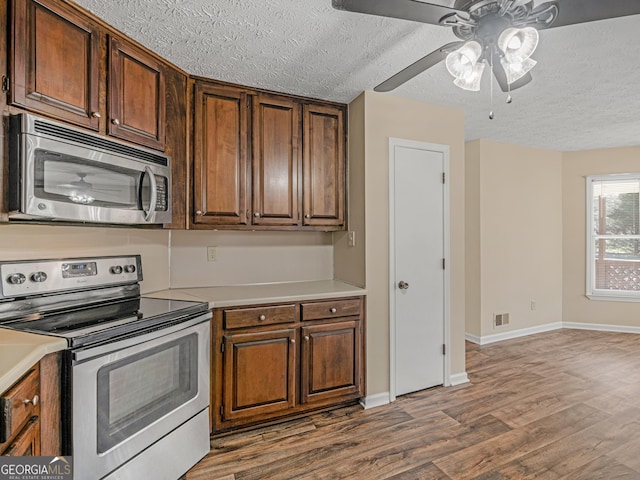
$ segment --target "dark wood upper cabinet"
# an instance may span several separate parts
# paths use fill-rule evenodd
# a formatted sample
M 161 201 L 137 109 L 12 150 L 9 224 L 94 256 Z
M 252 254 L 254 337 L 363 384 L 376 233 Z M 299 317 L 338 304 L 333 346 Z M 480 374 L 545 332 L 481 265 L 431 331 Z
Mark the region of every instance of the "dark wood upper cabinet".
M 300 104 L 291 98 L 261 94 L 254 99 L 253 116 L 253 136 L 252 140 L 253 152 L 253 214 L 252 223 L 256 225 L 299 225 L 299 194 L 300 116 Z
M 313 104 L 305 104 L 303 111 L 303 136 L 304 142 L 303 165 L 303 225 L 338 226 L 344 225 L 345 177 L 345 161 L 344 110 L 333 106 Z
M 196 81 L 195 94 L 194 169 L 194 223 L 216 225 L 246 225 L 249 206 L 248 164 L 249 106 L 247 94 L 238 89 L 212 86 Z
M 10 59 L 11 83 L 11 103 L 51 115 L 63 120 L 95 130 L 99 130 L 99 88 L 100 30 L 85 17 L 78 14 L 67 5 L 49 0 L 19 0 L 12 2 L 13 11 L 12 31 L 13 47 Z
M 108 87 L 109 108 L 108 133 L 113 136 L 163 151 L 165 144 L 165 79 L 162 65 L 150 55 L 128 43 L 114 37 L 110 37 Z

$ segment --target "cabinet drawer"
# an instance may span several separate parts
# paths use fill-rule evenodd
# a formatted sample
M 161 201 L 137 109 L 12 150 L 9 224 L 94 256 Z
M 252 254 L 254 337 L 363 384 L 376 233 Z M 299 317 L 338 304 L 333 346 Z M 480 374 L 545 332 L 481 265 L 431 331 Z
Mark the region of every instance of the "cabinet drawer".
M 225 328 L 228 329 L 267 325 L 287 323 L 295 322 L 295 304 L 283 305 L 268 307 L 257 307 L 228 310 L 224 311 Z
M 332 300 L 301 304 L 301 319 L 304 321 L 328 318 L 351 316 L 359 316 L 361 309 L 361 303 L 360 299 L 346 299 L 344 300 Z
M 0 409 L 1 413 L 0 422 L 0 444 L 10 438 L 21 428 L 30 417 L 39 415 L 39 370 L 36 368 L 6 392 L 0 399 Z

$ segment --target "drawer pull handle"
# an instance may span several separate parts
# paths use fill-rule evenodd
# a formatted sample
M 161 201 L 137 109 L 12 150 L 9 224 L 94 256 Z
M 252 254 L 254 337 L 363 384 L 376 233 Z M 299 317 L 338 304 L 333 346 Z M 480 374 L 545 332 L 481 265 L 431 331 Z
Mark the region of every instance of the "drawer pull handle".
M 37 406 L 37 405 L 39 401 L 39 397 L 38 395 L 34 395 L 33 399 L 26 399 L 22 402 L 26 405 L 30 404 L 30 403 L 34 405 L 32 406 Z
M 264 321 L 266 318 L 267 317 L 263 314 L 259 316 L 259 320 L 262 321 Z
M 330 309 L 330 313 L 336 313 L 337 311 L 338 310 L 334 307 L 333 307 L 331 308 Z

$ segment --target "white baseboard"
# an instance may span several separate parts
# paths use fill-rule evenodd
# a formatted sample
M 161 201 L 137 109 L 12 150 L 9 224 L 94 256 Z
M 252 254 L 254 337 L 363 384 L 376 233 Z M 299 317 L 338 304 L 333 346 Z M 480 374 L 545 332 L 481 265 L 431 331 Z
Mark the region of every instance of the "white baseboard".
M 450 386 L 454 386 L 466 383 L 470 382 L 469 381 L 466 371 L 461 373 L 453 374 L 450 377 Z
M 611 325 L 601 324 L 596 324 L 573 322 L 563 322 L 563 328 L 577 329 L 599 331 L 611 332 L 628 333 L 640 334 L 640 327 L 626 326 Z
M 385 392 L 377 394 L 372 395 L 368 395 L 359 401 L 364 409 L 368 409 L 377 407 L 391 403 L 390 402 L 390 392 Z
M 563 328 L 563 322 L 556 322 L 533 327 L 532 327 L 495 334 L 479 337 L 468 334 L 464 334 L 466 339 L 474 343 L 481 345 L 485 345 L 497 342 L 521 337 L 530 335 L 559 329 Z
M 507 332 L 480 337 L 470 334 L 465 334 L 465 339 L 473 343 L 481 345 L 485 345 L 501 341 L 563 328 L 588 330 L 597 331 L 611 332 L 640 334 L 640 327 L 585 323 L 575 322 L 557 322 L 539 326 L 526 328 Z

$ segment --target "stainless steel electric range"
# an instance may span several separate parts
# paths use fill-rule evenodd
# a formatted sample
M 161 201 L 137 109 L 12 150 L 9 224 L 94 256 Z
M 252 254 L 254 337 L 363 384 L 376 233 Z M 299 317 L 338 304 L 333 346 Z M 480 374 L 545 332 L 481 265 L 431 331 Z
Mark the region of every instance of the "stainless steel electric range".
M 210 314 L 207 303 L 146 298 L 139 295 L 142 266 L 139 254 L 131 256 L 0 262 L 0 327 L 66 338 L 69 347 L 64 353 L 62 386 L 63 396 L 63 454 L 73 456 L 74 477 L 78 479 L 177 479 L 209 452 L 209 370 Z

